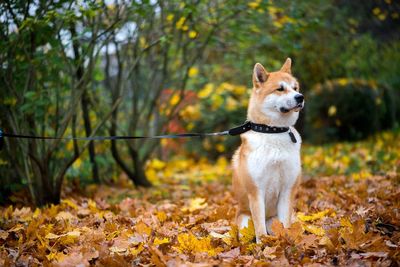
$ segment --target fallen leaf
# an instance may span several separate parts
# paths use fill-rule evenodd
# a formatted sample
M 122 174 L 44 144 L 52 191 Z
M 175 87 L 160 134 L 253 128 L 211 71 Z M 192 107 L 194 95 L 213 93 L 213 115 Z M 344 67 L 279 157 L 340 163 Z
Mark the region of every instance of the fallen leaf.
M 248 226 L 243 228 L 239 230 L 239 239 L 242 243 L 246 244 L 250 243 L 254 241 L 256 237 L 255 232 L 254 225 L 252 220 L 249 220 L 248 225 Z
M 55 218 L 56 218 L 57 221 L 61 221 L 63 220 L 67 221 L 71 220 L 75 218 L 76 217 L 69 212 L 67 211 L 60 211 Z
M 190 198 L 189 205 L 187 206 L 182 208 L 181 210 L 184 212 L 188 211 L 191 212 L 202 209 L 206 208 L 208 205 L 205 199 L 203 198 L 192 198 L 191 200 Z
M 316 226 L 308 224 L 305 224 L 303 225 L 304 229 L 305 230 L 310 233 L 314 234 L 318 236 L 324 236 L 325 234 L 325 230 L 323 228 Z
M 157 237 L 156 237 L 153 242 L 154 245 L 157 246 L 163 244 L 169 243 L 171 241 L 166 237 L 161 239 Z
M 363 253 L 360 253 L 358 254 L 365 258 L 375 257 L 378 258 L 384 258 L 388 257 L 388 252 L 367 252 Z
M 56 239 L 60 237 L 61 236 L 52 233 L 48 233 L 45 237 L 47 239 L 51 239 L 49 240 L 53 239 Z
M 307 222 L 314 221 L 320 219 L 324 217 L 331 212 L 330 211 L 329 209 L 325 209 L 327 210 L 320 211 L 320 212 L 309 215 L 305 215 L 304 213 L 300 212 L 297 213 L 297 217 L 300 221 Z
M 229 251 L 221 253 L 218 254 L 218 257 L 224 259 L 232 259 L 237 258 L 240 254 L 240 248 L 238 247 L 236 248 L 235 248 Z
M 275 252 L 276 254 L 276 249 L 278 248 L 274 247 L 270 247 L 266 246 L 263 251 L 262 253 L 265 258 L 271 260 L 275 259 L 276 257 Z
M 152 228 L 148 226 L 142 221 L 141 221 L 135 225 L 135 228 L 136 232 L 143 235 L 143 234 L 149 236 L 151 234 L 152 230 Z

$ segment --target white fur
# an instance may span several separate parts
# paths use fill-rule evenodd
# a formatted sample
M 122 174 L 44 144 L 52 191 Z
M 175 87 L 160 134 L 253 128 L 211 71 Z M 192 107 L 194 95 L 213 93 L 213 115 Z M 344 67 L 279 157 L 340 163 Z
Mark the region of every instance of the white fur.
M 301 171 L 300 156 L 301 137 L 295 129 L 291 126 L 291 131 L 296 135 L 297 143 L 292 142 L 288 133 L 270 134 L 260 133 L 251 131 L 242 135 L 250 143 L 251 151 L 247 158 L 247 164 L 249 173 L 254 183 L 262 193 L 260 194 L 265 197 L 264 201 L 265 205 L 265 214 L 267 219 L 277 216 L 280 221 L 286 226 L 288 207 L 289 201 L 286 201 L 286 195 L 294 185 Z M 283 208 L 279 209 L 283 204 Z
M 249 147 L 246 151 L 245 157 L 248 175 L 252 183 L 251 195 L 247 191 L 248 202 L 255 228 L 257 242 L 260 242 L 260 237 L 264 234 L 271 233 L 271 224 L 273 219 L 276 218 L 283 223 L 284 227 L 289 227 L 292 220 L 292 199 L 293 188 L 296 184 L 301 173 L 300 150 L 302 141 L 300 136 L 293 126 L 297 120 L 299 115 L 299 111 L 304 105 L 304 103 L 298 103 L 295 98 L 299 94 L 295 89 L 297 83 L 294 79 L 290 83 L 283 81 L 279 82 L 280 86 L 284 87 L 285 93 L 272 93 L 267 95 L 263 100 L 261 106 L 250 106 L 249 109 L 259 108 L 267 120 L 270 126 L 289 127 L 297 142 L 293 142 L 288 132 L 273 134 L 260 133 L 253 131 L 249 131 L 241 135 L 241 137 Z M 236 171 L 240 166 L 239 162 L 242 157 L 239 157 L 240 148 L 233 157 L 233 167 Z M 238 226 L 242 227 L 247 224 L 247 219 L 238 212 Z M 259 94 L 261 89 L 255 89 L 254 93 Z M 255 102 L 250 101 L 250 105 L 254 105 Z M 283 111 L 289 111 L 284 114 Z M 249 112 L 249 120 L 251 120 Z
M 263 102 L 262 111 L 266 116 L 272 120 L 271 125 L 277 126 L 281 126 L 294 125 L 298 118 L 299 112 L 291 112 L 287 114 L 283 114 L 280 110 L 282 107 L 289 110 L 295 108 L 298 104 L 294 97 L 299 94 L 299 93 L 292 88 L 288 86 L 286 82 L 281 82 L 281 85 L 284 86 L 288 93 L 281 95 L 275 94 L 271 94 L 266 97 Z

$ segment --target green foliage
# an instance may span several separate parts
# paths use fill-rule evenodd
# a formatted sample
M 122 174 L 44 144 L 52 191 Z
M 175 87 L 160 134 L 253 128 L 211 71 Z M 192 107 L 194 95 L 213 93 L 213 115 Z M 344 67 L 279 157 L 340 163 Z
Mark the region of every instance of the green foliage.
M 247 93 L 238 94 L 228 88 L 246 88 L 245 93 L 251 86 L 251 72 L 255 62 L 261 62 L 271 71 L 277 69 L 288 55 L 294 60 L 293 71 L 305 93 L 316 84 L 339 77 L 376 81 L 394 88 L 393 96 L 385 90 L 373 124 L 373 129 L 389 127 L 400 115 L 398 111 L 392 116 L 387 114 L 400 87 L 399 73 L 400 51 L 398 36 L 399 4 L 393 1 L 367 1 L 362 3 L 330 0 L 276 1 L 261 0 L 249 1 L 206 0 L 132 1 L 83 1 L 63 0 L 54 2 L 38 1 L 6 1 L 0 1 L 0 126 L 8 132 L 53 136 L 118 135 L 153 135 L 162 133 L 192 131 L 205 132 L 223 130 L 245 121 Z M 87 184 L 94 180 L 94 165 L 98 166 L 102 181 L 114 179 L 123 171 L 138 185 L 147 184 L 143 168 L 150 157 L 158 156 L 164 159 L 173 153 L 182 153 L 181 143 L 177 142 L 179 149 L 172 151 L 157 141 L 96 143 L 25 140 L 7 139 L 3 150 L 0 154 L 0 190 L 2 194 L 28 186 L 34 202 L 40 205 L 58 201 L 64 176 Z M 238 142 L 238 138 L 210 138 L 186 143 L 192 156 L 205 155 L 215 158 L 222 154 L 230 155 Z M 199 97 L 208 84 L 213 85 L 212 93 L 206 97 Z M 377 96 L 370 92 L 360 98 L 372 103 Z M 371 113 L 376 106 L 363 105 L 363 113 Z M 308 118 L 308 124 L 314 124 L 319 116 Z M 189 95 L 195 95 L 194 102 L 186 102 Z M 331 107 L 332 103 L 327 102 L 322 109 Z M 337 106 L 337 114 L 343 111 Z
M 396 111 L 397 103 L 395 103 L 396 98 L 392 91 L 387 87 L 373 81 L 340 79 L 335 79 L 318 85 L 307 95 L 307 133 L 311 140 L 315 142 L 331 142 L 339 140 L 355 140 L 363 138 L 380 130 L 394 126 L 396 119 Z

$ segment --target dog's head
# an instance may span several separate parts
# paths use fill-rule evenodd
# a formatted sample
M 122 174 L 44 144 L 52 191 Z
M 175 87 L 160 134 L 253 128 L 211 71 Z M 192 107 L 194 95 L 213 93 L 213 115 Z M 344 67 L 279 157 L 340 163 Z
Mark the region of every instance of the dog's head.
M 304 97 L 299 91 L 300 89 L 298 81 L 291 75 L 291 60 L 289 57 L 278 72 L 267 72 L 263 66 L 259 63 L 255 65 L 253 73 L 253 89 L 249 106 L 248 115 L 248 119 L 254 122 L 267 124 L 277 126 L 293 126 L 297 119 L 299 114 L 298 112 L 304 107 Z

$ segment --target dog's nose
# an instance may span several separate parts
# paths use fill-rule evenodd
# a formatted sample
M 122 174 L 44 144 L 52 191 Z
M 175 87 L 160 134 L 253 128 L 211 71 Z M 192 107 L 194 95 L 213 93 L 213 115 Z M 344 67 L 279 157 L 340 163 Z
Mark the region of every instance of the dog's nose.
M 294 97 L 297 102 L 298 103 L 302 103 L 304 99 L 304 96 L 302 94 L 298 94 Z

